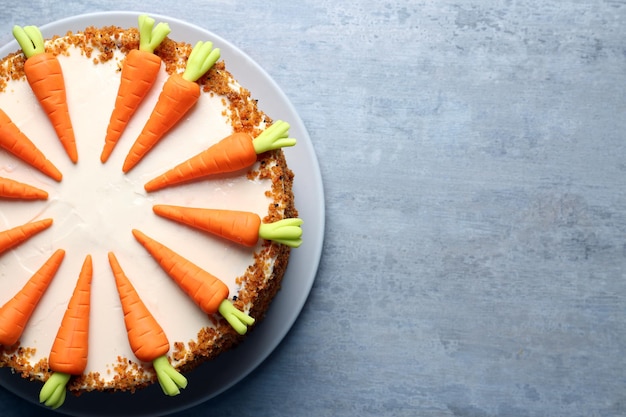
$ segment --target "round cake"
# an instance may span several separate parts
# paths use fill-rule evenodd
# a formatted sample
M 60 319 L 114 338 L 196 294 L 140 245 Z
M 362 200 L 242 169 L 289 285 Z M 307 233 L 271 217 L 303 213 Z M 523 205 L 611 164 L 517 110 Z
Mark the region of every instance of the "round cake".
M 65 390 L 77 393 L 94 390 L 133 391 L 158 381 L 166 394 L 174 395 L 185 386 L 184 373 L 240 343 L 263 316 L 279 288 L 292 249 L 301 243 L 301 231 L 292 193 L 293 174 L 288 168 L 281 147 L 294 145 L 286 121 L 274 120 L 260 109 L 248 90 L 233 78 L 210 39 L 199 39 L 196 45 L 176 41 L 168 26 L 142 15 L 137 28 L 94 27 L 44 40 L 35 27 L 15 27 L 14 33 L 22 49 L 0 60 L 0 286 L 0 364 L 43 386 L 41 401 L 53 407 L 62 405 Z M 68 118 L 59 117 L 63 106 L 58 89 L 64 92 Z M 59 381 L 61 389 L 48 388 Z

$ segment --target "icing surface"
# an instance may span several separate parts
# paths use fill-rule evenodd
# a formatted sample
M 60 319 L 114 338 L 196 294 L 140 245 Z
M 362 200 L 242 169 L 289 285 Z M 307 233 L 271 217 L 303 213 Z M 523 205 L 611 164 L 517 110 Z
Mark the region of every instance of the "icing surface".
M 92 304 L 89 340 L 89 357 L 86 373 L 97 373 L 105 385 L 113 381 L 118 360 L 136 360 L 127 339 L 120 302 L 106 255 L 112 250 L 147 307 L 164 329 L 169 339 L 172 353 L 175 343 L 187 344 L 196 339 L 200 328 L 214 326 L 215 319 L 207 316 L 183 293 L 133 237 L 131 230 L 136 228 L 164 244 L 225 282 L 232 296 L 239 292 L 237 278 L 242 276 L 262 244 L 249 248 L 226 242 L 154 215 L 153 204 L 164 204 L 252 211 L 264 218 L 272 201 L 266 193 L 272 186 L 269 180 L 251 177 L 244 172 L 147 193 L 143 187 L 148 180 L 234 132 L 228 116 L 228 104 L 224 97 L 205 92 L 190 113 L 127 175 L 122 172 L 123 159 L 146 121 L 167 75 L 163 65 L 155 85 L 131 121 L 108 161 L 104 165 L 99 161 L 107 125 L 119 83 L 119 68 L 123 55 L 116 50 L 113 59 L 98 64 L 85 57 L 78 48 L 71 46 L 59 58 L 65 76 L 70 110 L 78 148 L 78 163 L 71 163 L 25 79 L 12 80 L 0 94 L 0 107 L 64 174 L 59 184 L 0 149 L 0 175 L 36 186 L 48 192 L 48 200 L 38 201 L 0 200 L 0 229 L 4 230 L 30 221 L 51 218 L 55 221 L 51 227 L 13 250 L 0 255 L 1 305 L 10 299 L 56 249 L 66 249 L 66 256 L 57 274 L 30 320 L 21 338 L 21 346 L 35 348 L 30 360 L 33 364 L 47 357 L 85 257 L 89 253 L 93 259 Z

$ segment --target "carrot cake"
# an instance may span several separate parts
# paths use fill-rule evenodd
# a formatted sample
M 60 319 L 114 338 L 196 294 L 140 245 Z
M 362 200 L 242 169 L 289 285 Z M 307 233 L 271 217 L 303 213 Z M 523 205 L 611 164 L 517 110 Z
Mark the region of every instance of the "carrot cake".
M 301 228 L 292 193 L 293 177 L 281 148 L 297 143 L 289 134 L 289 121 L 273 120 L 230 74 L 217 46 L 202 38 L 195 45 L 177 41 L 167 25 L 141 15 L 136 28 L 94 27 L 44 40 L 35 26 L 15 27 L 13 32 L 21 48 L 0 60 L 0 286 L 0 364 L 42 386 L 40 400 L 52 408 L 61 406 L 66 392 L 131 391 L 159 382 L 166 395 L 175 395 L 186 387 L 185 373 L 245 340 L 245 336 L 263 317 L 278 290 L 292 249 L 301 243 Z

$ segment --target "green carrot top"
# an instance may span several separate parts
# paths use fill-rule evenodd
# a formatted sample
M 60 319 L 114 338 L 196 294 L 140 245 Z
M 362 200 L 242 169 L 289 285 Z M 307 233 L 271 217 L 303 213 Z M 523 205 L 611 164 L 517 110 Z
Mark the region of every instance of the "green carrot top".
M 28 26 L 22 27 L 15 25 L 12 32 L 15 38 L 22 49 L 25 56 L 28 58 L 45 52 L 44 43 L 44 39 L 42 34 L 38 27 L 34 26 Z
M 199 41 L 193 48 L 188 59 L 187 65 L 182 77 L 186 80 L 194 82 L 196 81 L 210 69 L 220 57 L 220 49 L 218 48 L 213 49 L 213 45 L 210 41 L 205 42 Z
M 161 22 L 154 27 L 155 20 L 147 15 L 140 15 L 138 18 L 138 24 L 140 36 L 140 44 L 139 49 L 148 52 L 153 53 L 154 51 L 171 31 L 169 24 Z
M 165 354 L 153 360 L 153 367 L 157 373 L 158 381 L 164 393 L 169 396 L 174 396 L 180 393 L 180 388 L 186 388 L 188 382 L 185 377 L 173 368 Z
M 246 334 L 248 327 L 255 323 L 255 319 L 251 317 L 246 313 L 237 309 L 230 300 L 224 299 L 219 306 L 219 312 L 235 330 L 238 334 L 242 335 Z
M 72 375 L 61 372 L 53 372 L 48 379 L 40 391 L 39 397 L 40 403 L 43 403 L 53 409 L 57 409 L 64 403 L 66 396 L 66 386 Z
M 300 218 L 287 218 L 271 223 L 265 223 L 260 225 L 259 232 L 259 236 L 264 239 L 271 240 L 281 243 L 294 248 L 298 248 L 302 243 L 302 231 L 301 226 L 303 222 Z
M 289 138 L 288 131 L 290 127 L 288 123 L 281 120 L 277 120 L 268 128 L 261 133 L 255 138 L 253 140 L 253 146 L 257 154 L 260 154 L 270 150 L 293 146 L 297 143 L 295 138 Z

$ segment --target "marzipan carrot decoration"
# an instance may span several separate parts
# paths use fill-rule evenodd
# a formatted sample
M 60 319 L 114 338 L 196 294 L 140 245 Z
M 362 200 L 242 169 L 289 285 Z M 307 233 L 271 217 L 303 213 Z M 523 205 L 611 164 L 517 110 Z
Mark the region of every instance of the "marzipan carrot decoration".
M 0 177 L 0 197 L 3 198 L 15 199 L 32 200 L 40 199 L 44 200 L 48 198 L 48 193 L 45 191 L 31 185 L 20 182 L 4 177 Z
M 57 250 L 29 280 L 17 294 L 0 308 L 0 345 L 11 346 L 17 342 L 21 336 L 27 323 L 49 285 L 54 277 L 64 258 L 65 251 L 61 249 Z
M 220 52 L 219 48 L 213 49 L 212 43 L 199 41 L 193 48 L 188 59 L 186 68 L 183 74 L 175 73 L 168 77 L 158 98 L 155 106 L 141 133 L 132 146 L 123 164 L 123 172 L 128 172 L 157 144 L 170 129 L 174 127 L 199 99 L 201 93 L 200 86 L 196 81 L 209 70 L 220 57 Z
M 13 29 L 13 34 L 22 49 L 26 59 L 24 66 L 24 72 L 33 92 L 49 119 L 59 139 L 72 162 L 76 163 L 78 158 L 75 138 L 68 107 L 65 84 L 61 66 L 55 54 L 45 52 L 44 39 L 39 29 L 35 26 L 20 27 L 16 25 Z
M 28 223 L 0 232 L 0 254 L 20 244 L 36 234 L 46 229 L 52 225 L 53 221 L 52 219 L 45 219 Z
M 48 367 L 53 372 L 45 383 L 40 392 L 39 401 L 54 409 L 61 406 L 65 400 L 66 392 L 65 388 L 71 376 L 82 374 L 86 368 L 88 356 L 88 341 L 91 291 L 91 284 L 93 269 L 91 256 L 87 255 L 80 272 L 78 280 L 63 317 L 48 359 Z
M 291 247 L 299 247 L 302 242 L 301 219 L 295 218 L 284 219 L 271 223 L 262 223 L 260 217 L 256 213 L 241 211 L 218 209 L 197 208 L 165 205 L 155 205 L 152 210 L 158 215 L 227 239 L 236 243 L 251 247 L 255 245 L 260 237 L 267 240 L 273 240 Z
M 101 155 L 101 162 L 106 162 L 125 129 L 128 123 L 151 88 L 156 80 L 161 66 L 161 58 L 153 53 L 154 51 L 171 31 L 168 24 L 162 22 L 154 26 L 155 20 L 145 15 L 138 17 L 140 40 L 139 49 L 133 49 L 125 58 L 122 69 L 120 83 L 113 111 L 111 115 L 106 134 L 104 148 Z
M 51 178 L 57 181 L 61 181 L 62 177 L 61 173 L 45 156 L 35 145 L 15 124 L 4 111 L 0 110 L 0 146 L 18 158 L 32 166 Z
M 229 289 L 222 281 L 172 250 L 135 229 L 133 234 L 137 240 L 152 256 L 161 267 L 179 286 L 205 313 L 210 314 L 220 313 L 241 336 L 247 332 L 247 327 L 253 324 L 255 320 L 242 311 L 236 309 L 228 299 Z
M 179 388 L 185 388 L 187 384 L 187 379 L 173 368 L 167 357 L 170 346 L 169 341 L 162 328 L 147 308 L 124 272 L 114 254 L 111 251 L 108 255 L 110 265 L 113 272 L 124 315 L 124 320 L 130 345 L 136 357 L 142 362 L 152 362 L 160 385 L 165 394 L 171 396 L 180 394 Z
M 211 175 L 232 172 L 252 166 L 257 160 L 257 155 L 267 151 L 295 145 L 296 139 L 288 137 L 289 123 L 278 120 L 254 139 L 248 133 L 235 133 L 223 139 L 217 143 L 145 184 L 144 188 L 149 192 L 155 191 L 176 184 L 186 182 Z

